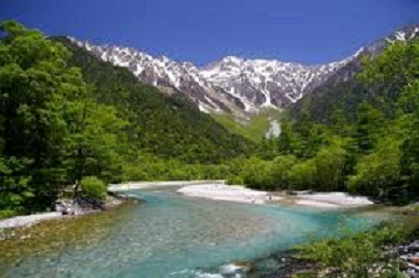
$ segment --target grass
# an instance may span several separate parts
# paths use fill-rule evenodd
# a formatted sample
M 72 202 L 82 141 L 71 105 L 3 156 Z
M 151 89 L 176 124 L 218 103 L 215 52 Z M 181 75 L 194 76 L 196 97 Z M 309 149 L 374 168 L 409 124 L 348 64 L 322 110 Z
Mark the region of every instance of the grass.
M 269 116 L 270 118 L 279 120 L 281 116 L 281 112 L 275 109 L 266 109 L 255 115 L 251 119 L 246 125 L 236 122 L 234 118 L 231 114 L 212 114 L 211 116 L 218 122 L 224 126 L 232 132 L 238 134 L 255 142 L 260 141 L 265 135 L 268 131 L 270 127 L 270 121 L 268 120 Z

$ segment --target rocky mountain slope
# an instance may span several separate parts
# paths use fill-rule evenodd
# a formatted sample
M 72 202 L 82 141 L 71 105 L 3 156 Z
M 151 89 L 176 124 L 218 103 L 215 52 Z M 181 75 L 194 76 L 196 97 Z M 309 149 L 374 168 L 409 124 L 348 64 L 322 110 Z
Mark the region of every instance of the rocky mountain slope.
M 308 94 L 292 106 L 290 110 L 294 117 L 301 115 L 303 110 L 308 112 L 313 120 L 325 123 L 329 122 L 332 114 L 336 109 L 341 109 L 349 119 L 353 120 L 355 116 L 358 104 L 364 101 L 369 101 L 379 96 L 383 97 L 386 88 L 374 89 L 368 88 L 356 78 L 356 74 L 360 72 L 363 68 L 362 57 L 367 56 L 375 56 L 379 54 L 391 43 L 398 41 L 408 41 L 419 37 L 419 25 L 413 25 L 400 29 L 389 36 L 378 40 L 366 46 L 359 51 L 357 58 L 350 61 L 330 75 L 325 82 L 316 87 Z M 389 101 L 392 96 L 388 96 Z
M 243 119 L 265 107 L 281 109 L 288 107 L 317 88 L 325 84 L 330 78 L 338 76 L 342 79 L 348 78 L 359 70 L 360 56 L 364 54 L 372 54 L 380 52 L 390 40 L 407 40 L 415 36 L 419 29 L 416 25 L 400 30 L 388 37 L 377 41 L 366 47 L 361 49 L 353 55 L 341 61 L 320 65 L 305 65 L 297 63 L 286 63 L 275 60 L 246 60 L 238 57 L 230 56 L 201 68 L 197 67 L 189 62 L 176 62 L 164 56 L 160 57 L 153 57 L 143 52 L 131 48 L 106 45 L 98 46 L 71 38 L 79 47 L 83 47 L 102 59 L 115 65 L 128 68 L 141 81 L 154 86 L 170 88 L 169 92 L 180 92 L 185 94 L 198 105 L 202 112 L 226 112 Z M 345 68 L 353 68 L 349 74 Z
M 339 62 L 315 66 L 292 63 L 286 63 L 274 60 L 245 60 L 234 56 L 226 57 L 203 68 L 199 68 L 188 62 L 175 62 L 164 56 L 160 57 L 154 57 L 131 48 L 105 45 L 97 46 L 71 38 L 79 47 L 83 47 L 102 59 L 115 65 L 127 68 L 144 83 L 160 87 L 168 87 L 185 94 L 196 103 L 202 112 L 226 112 L 238 116 L 244 116 L 259 111 L 262 107 L 283 108 L 296 101 L 326 80 L 328 76 L 353 59 L 356 55 Z

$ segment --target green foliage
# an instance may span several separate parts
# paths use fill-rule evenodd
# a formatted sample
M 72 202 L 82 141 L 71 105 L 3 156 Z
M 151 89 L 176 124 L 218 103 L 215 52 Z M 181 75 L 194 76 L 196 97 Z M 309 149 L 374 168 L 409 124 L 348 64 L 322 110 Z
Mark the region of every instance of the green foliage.
M 419 40 L 416 39 L 409 42 L 397 42 L 391 43 L 385 51 L 377 57 L 373 58 L 369 57 L 365 57 L 364 62 L 364 69 L 359 77 L 363 82 L 383 88 L 386 88 L 395 92 L 401 92 L 406 85 L 418 78 L 419 70 Z
M 244 184 L 248 185 L 253 188 L 265 190 L 266 189 L 276 189 L 273 185 L 274 182 L 271 175 L 271 166 L 270 162 L 268 162 L 256 157 L 252 157 L 246 161 L 244 166 L 242 175 Z
M 294 154 L 301 158 L 306 159 L 314 157 L 316 153 L 325 140 L 325 136 L 324 127 L 312 121 L 308 113 L 304 112 L 300 120 L 293 125 L 294 131 L 297 135 L 297 140 L 295 145 Z
M 30 185 L 31 178 L 28 173 L 28 167 L 31 163 L 27 160 L 19 160 L 13 157 L 6 160 L 4 159 L 0 159 L 0 210 L 4 216 L 5 215 L 13 214 L 10 209 L 13 208 L 17 212 L 25 212 L 25 205 L 27 201 L 34 197 L 33 189 Z
M 336 142 L 329 146 L 321 148 L 315 157 L 316 173 L 316 179 L 317 185 L 320 190 L 324 190 L 331 191 L 344 189 L 342 185 L 343 185 L 344 177 L 343 175 L 346 164 L 347 156 L 347 151 L 341 147 L 340 142 Z
M 234 185 L 244 185 L 244 181 L 242 177 L 238 176 L 235 176 L 227 180 L 227 184 Z
M 39 32 L 27 29 L 12 20 L 0 23 L 0 154 L 0 210 L 2 214 L 25 213 L 50 207 L 66 185 L 93 187 L 92 195 L 102 197 L 100 192 L 107 183 L 128 180 L 163 180 L 228 179 L 230 183 L 241 184 L 264 190 L 292 189 L 347 190 L 387 200 L 408 200 L 419 196 L 419 41 L 393 44 L 381 55 L 365 62 L 365 69 L 358 79 L 339 80 L 333 78 L 308 98 L 297 104 L 298 116 L 290 120 L 285 118 L 276 110 L 267 110 L 257 115 L 245 126 L 233 122 L 231 117 L 206 115 L 200 112 L 197 106 L 175 89 L 168 95 L 156 88 L 142 84 L 128 69 L 113 66 L 103 61 L 64 38 L 48 40 Z M 280 137 L 267 140 L 264 136 L 269 127 L 269 119 L 279 119 L 281 115 L 281 133 Z M 359 63 L 349 63 L 344 70 L 358 72 Z
M 18 213 L 16 210 L 0 210 L 0 220 L 3 219 L 13 217 L 19 214 Z
M 8 165 L 13 158 L 20 163 L 26 164 L 30 161 L 31 165 L 26 169 L 24 175 L 19 174 L 24 171 L 19 167 L 14 169 L 15 165 L 6 167 L 12 170 L 11 176 L 19 176 L 18 188 L 27 187 L 31 190 L 21 190 L 22 195 L 31 195 L 30 201 L 24 196 L 18 198 L 15 193 L 11 193 L 9 200 L 13 199 L 11 207 L 19 208 L 23 203 L 27 207 L 47 207 L 54 201 L 65 179 L 65 172 L 64 159 L 66 148 L 66 139 L 68 135 L 66 114 L 69 108 L 73 106 L 73 101 L 86 93 L 87 89 L 82 79 L 79 71 L 68 66 L 66 62 L 71 55 L 62 45 L 48 40 L 38 32 L 26 29 L 21 25 L 12 21 L 6 21 L 1 24 L 0 29 L 3 33 L 0 42 L 0 51 L 1 55 L 0 64 L 0 152 Z
M 243 124 L 236 121 L 232 115 L 228 114 L 215 114 L 215 113 L 211 115 L 215 120 L 223 125 L 228 129 L 234 133 L 238 134 L 255 142 L 259 142 L 263 138 L 264 138 L 269 129 L 271 124 L 269 119 L 274 119 L 279 120 L 283 114 L 281 112 L 275 109 L 264 109 L 257 114 L 251 116 L 250 120 Z
M 398 183 L 400 180 L 400 159 L 401 157 L 400 142 L 391 138 L 385 138 L 378 149 L 369 155 L 362 157 L 356 167 L 356 175 L 350 177 L 349 182 L 349 186 L 350 190 L 380 198 L 387 196 L 391 191 L 391 187 L 397 186 L 392 191 L 399 191 L 403 188 L 400 188 Z
M 316 91 L 307 99 L 297 104 L 299 113 L 292 121 L 282 120 L 282 133 L 277 140 L 263 140 L 258 149 L 257 156 L 265 160 L 252 160 L 253 166 L 246 166 L 249 171 L 237 175 L 242 177 L 247 186 L 275 190 L 280 188 L 322 190 L 346 190 L 356 194 L 364 194 L 386 202 L 402 204 L 417 198 L 419 193 L 419 40 L 409 42 L 393 44 L 379 56 L 365 62 L 365 69 L 357 80 L 344 81 L 332 78 L 327 85 L 331 91 Z M 280 163 L 285 168 L 280 176 L 273 177 L 274 158 L 279 155 L 294 155 L 292 159 L 281 156 Z M 314 113 L 313 109 L 328 110 L 327 115 Z M 339 94 L 339 101 L 329 105 L 329 98 L 333 98 Z M 358 68 L 345 69 L 355 73 Z M 348 67 L 358 65 L 351 62 Z M 318 106 L 321 99 L 326 101 Z
M 281 133 L 278 139 L 278 149 L 281 154 L 290 154 L 294 153 L 297 146 L 296 145 L 297 143 L 295 135 L 292 130 L 291 124 L 289 121 L 285 120 L 281 122 Z
M 69 174 L 72 183 L 79 183 L 83 176 L 90 175 L 98 176 L 108 182 L 115 181 L 121 172 L 121 154 L 127 139 L 123 131 L 127 123 L 119 119 L 115 108 L 111 106 L 101 105 L 90 99 L 84 99 L 74 104 L 68 121 L 69 125 L 70 135 L 67 139 L 67 145 L 68 155 L 66 162 L 69 169 Z
M 175 91 L 171 94 L 164 94 L 155 87 L 142 84 L 128 69 L 114 66 L 100 60 L 88 51 L 77 46 L 65 38 L 56 38 L 61 42 L 72 52 L 71 64 L 81 68 L 84 80 L 95 88 L 93 95 L 97 103 L 115 107 L 117 117 L 128 124 L 125 129 L 128 140 L 126 148 L 134 152 L 149 153 L 165 159 L 170 159 L 174 158 L 190 164 L 202 163 L 207 164 L 219 163 L 237 156 L 248 153 L 253 148 L 253 144 L 239 135 L 233 134 L 207 114 L 200 112 L 197 106 L 183 95 Z
M 314 159 L 310 159 L 297 164 L 290 170 L 289 174 L 291 183 L 293 189 L 301 190 L 312 189 L 316 187 L 316 175 L 317 173 L 316 168 L 316 164 Z
M 156 88 L 144 85 L 129 71 L 101 61 L 90 53 L 78 47 L 65 38 L 49 40 L 37 31 L 28 29 L 13 20 L 0 23 L 0 133 L 0 211 L 24 213 L 53 207 L 54 202 L 64 187 L 75 184 L 75 192 L 85 183 L 84 190 L 90 190 L 92 195 L 103 196 L 88 186 L 102 187 L 99 182 L 87 177 L 94 176 L 106 183 L 127 179 L 143 180 L 228 178 L 228 166 L 212 164 L 250 153 L 253 147 L 250 141 L 230 132 L 207 115 L 200 112 L 196 105 L 181 94 L 165 95 Z
M 355 123 L 357 119 L 356 116 L 359 105 L 364 102 L 367 102 L 374 107 L 382 111 L 386 116 L 390 116 L 394 115 L 396 103 L 403 89 L 417 78 L 419 71 L 419 65 L 418 60 L 419 54 L 419 39 L 406 42 L 397 42 L 391 43 L 387 49 L 379 55 L 364 56 L 360 57 L 344 66 L 336 75 L 328 79 L 326 83 L 318 87 L 310 94 L 304 97 L 295 105 L 291 108 L 291 112 L 294 117 L 299 118 L 304 111 L 308 112 L 314 121 L 329 124 L 334 123 L 336 110 L 341 110 L 349 123 Z
M 344 189 L 344 174 L 346 169 L 348 157 L 348 153 L 343 147 L 343 141 L 339 139 L 335 139 L 330 145 L 322 147 L 313 158 L 306 160 L 299 160 L 295 155 L 284 155 L 278 156 L 269 162 L 254 156 L 244 162 L 244 166 L 240 171 L 233 174 L 236 177 L 231 180 L 241 180 L 250 187 L 260 189 L 268 190 L 291 189 L 302 189 L 333 190 Z
M 379 138 L 382 133 L 382 131 L 384 120 L 383 116 L 379 110 L 375 109 L 367 103 L 361 103 L 358 109 L 357 116 L 357 131 L 356 137 L 358 141 L 358 147 L 361 152 L 367 153 L 373 149 Z
M 186 164 L 182 161 L 171 159 L 172 160 L 163 159 L 147 155 L 141 155 L 136 160 L 129 163 L 124 163 L 122 167 L 122 180 L 127 181 L 153 181 L 186 180 L 215 179 L 226 179 L 229 177 L 230 169 L 229 165 L 213 165 L 191 164 Z
M 104 199 L 106 196 L 107 187 L 103 181 L 94 176 L 87 176 L 89 177 L 84 177 L 81 182 L 83 196 L 89 198 L 94 198 L 100 200 Z
M 350 277 L 357 278 L 366 277 L 364 278 L 372 277 L 371 269 L 374 269 L 373 264 L 381 264 L 383 269 L 379 277 L 401 277 L 396 263 L 389 254 L 383 254 L 381 247 L 385 244 L 394 243 L 400 243 L 407 239 L 407 235 L 404 230 L 395 225 L 393 226 L 386 226 L 360 233 L 357 231 L 347 230 L 343 230 L 344 237 L 339 239 L 325 240 L 317 242 L 313 244 L 304 245 L 296 248 L 300 253 L 302 257 L 308 260 L 313 261 L 319 264 L 320 269 L 333 268 L 334 272 L 328 274 L 326 277 Z
M 291 170 L 298 161 L 298 160 L 295 156 L 291 155 L 287 155 L 283 156 L 279 156 L 274 159 L 271 164 L 271 173 L 272 179 L 277 189 L 290 189 L 291 185 L 291 181 L 290 172 Z

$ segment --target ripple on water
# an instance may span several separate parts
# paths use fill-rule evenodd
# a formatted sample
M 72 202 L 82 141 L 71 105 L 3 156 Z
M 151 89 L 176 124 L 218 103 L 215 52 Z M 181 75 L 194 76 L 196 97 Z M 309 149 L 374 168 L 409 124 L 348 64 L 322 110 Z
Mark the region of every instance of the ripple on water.
M 228 276 L 220 266 L 231 262 L 244 261 L 267 256 L 275 251 L 288 248 L 293 244 L 306 240 L 309 233 L 319 236 L 324 233 L 336 230 L 340 222 L 344 221 L 352 225 L 362 222 L 363 215 L 350 215 L 344 218 L 340 212 L 323 212 L 300 208 L 255 206 L 181 197 L 163 192 L 146 193 L 146 206 L 129 206 L 102 214 L 40 224 L 28 230 L 22 229 L 16 232 L 23 234 L 28 233 L 32 236 L 24 240 L 11 240 L 0 242 L 0 249 L 5 251 L 0 253 L 0 273 L 5 273 L 7 277 L 145 277 L 219 277 Z

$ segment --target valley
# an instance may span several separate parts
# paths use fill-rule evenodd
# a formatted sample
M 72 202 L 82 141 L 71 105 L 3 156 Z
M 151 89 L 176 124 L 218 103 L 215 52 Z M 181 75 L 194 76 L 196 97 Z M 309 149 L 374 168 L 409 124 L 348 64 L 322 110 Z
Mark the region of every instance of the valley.
M 414 24 L 404 27 L 363 47 L 352 56 L 337 62 L 314 65 L 228 56 L 204 66 L 153 56 L 135 49 L 121 46 L 99 45 L 66 36 L 47 36 L 14 20 L 6 20 L 0 24 L 0 186 L 0 265 L 0 277 L 194 277 L 198 278 L 315 277 L 416 277 L 419 273 L 419 257 L 413 253 L 418 239 L 419 157 L 419 26 Z

